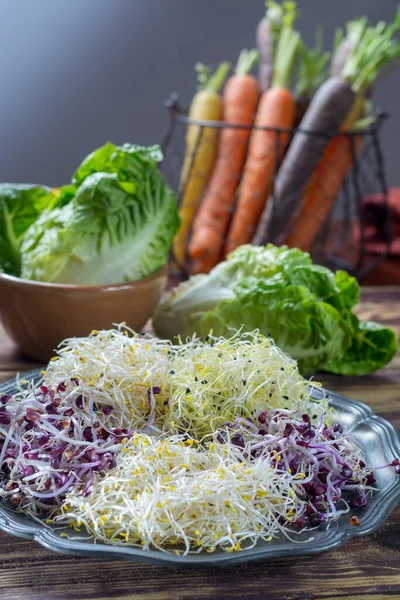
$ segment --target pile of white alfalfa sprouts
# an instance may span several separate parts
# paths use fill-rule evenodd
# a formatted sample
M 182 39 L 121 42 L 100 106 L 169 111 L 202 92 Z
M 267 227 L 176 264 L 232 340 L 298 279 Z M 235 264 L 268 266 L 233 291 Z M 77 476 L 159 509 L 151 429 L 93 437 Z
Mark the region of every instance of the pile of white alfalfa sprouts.
M 167 387 L 160 384 L 166 381 L 170 370 L 171 348 L 169 343 L 148 337 L 142 337 L 120 325 L 118 329 L 92 332 L 88 337 L 67 339 L 62 344 L 57 356 L 51 360 L 44 375 L 44 383 L 52 388 L 61 381 L 75 380 L 74 394 L 79 393 L 90 405 L 103 404 L 117 405 L 122 416 L 125 428 L 140 430 L 147 426 L 163 427 L 165 416 L 165 403 L 168 399 Z
M 282 408 L 307 412 L 314 403 L 310 398 L 310 383 L 299 374 L 297 363 L 282 351 L 270 340 L 258 333 L 238 333 L 229 339 L 209 337 L 206 343 L 194 337 L 176 345 L 164 340 L 138 336 L 124 327 L 112 331 L 93 332 L 88 338 L 73 338 L 65 341 L 57 357 L 50 363 L 45 376 L 46 384 L 53 385 L 72 376 L 78 380 L 79 392 L 86 397 L 119 403 L 121 409 L 130 421 L 131 428 L 141 429 L 149 423 L 167 433 L 186 433 L 198 439 L 211 434 L 225 422 L 234 420 L 236 416 L 253 417 L 266 408 Z M 326 403 L 323 399 L 316 408 L 317 412 L 326 409 Z
M 110 468 L 99 467 L 88 477 L 83 451 L 78 454 L 80 472 L 86 471 L 85 487 L 75 479 L 74 486 L 64 491 L 60 504 L 49 513 L 49 522 L 69 526 L 78 531 L 87 530 L 98 541 L 122 545 L 127 544 L 179 553 L 213 551 L 218 548 L 230 552 L 253 546 L 260 540 L 270 541 L 282 532 L 289 536 L 291 524 L 306 519 L 307 504 L 296 491 L 300 483 L 298 474 L 290 469 L 281 469 L 287 455 L 282 451 L 282 463 L 278 451 L 264 450 L 257 454 L 252 449 L 268 443 L 268 436 L 279 441 L 286 426 L 281 420 L 292 415 L 310 414 L 310 423 L 321 423 L 327 414 L 326 398 L 316 402 L 310 398 L 310 383 L 302 378 L 294 361 L 275 346 L 273 342 L 258 333 L 237 333 L 230 339 L 209 337 L 206 342 L 193 338 L 177 344 L 138 335 L 123 326 L 109 331 L 94 331 L 89 337 L 66 340 L 44 374 L 44 389 L 60 389 L 61 405 L 69 415 L 70 447 L 73 442 L 75 414 L 82 413 L 89 433 L 78 443 L 90 450 L 90 443 L 97 443 L 96 452 L 101 455 L 102 447 L 97 441 L 97 426 L 117 436 Z M 259 420 L 271 410 L 271 434 L 261 431 Z M 35 428 L 50 420 L 38 410 Z M 240 440 L 244 430 L 245 443 L 232 442 L 236 426 Z M 18 401 L 26 401 L 35 391 L 20 392 Z M 30 511 L 35 500 L 34 480 L 30 495 Z M 278 425 L 272 422 L 277 411 L 283 411 Z M 76 458 L 61 460 L 64 469 Z M 41 478 L 44 482 L 46 466 L 42 466 Z
M 69 523 L 79 532 L 83 526 L 98 540 L 123 546 L 127 543 L 147 549 L 155 548 L 180 553 L 207 551 L 212 552 L 219 548 L 229 552 L 240 550 L 243 544 L 248 548 L 253 546 L 260 540 L 271 541 L 283 528 L 281 523 L 288 524 L 304 512 L 304 506 L 294 493 L 290 473 L 276 475 L 276 470 L 264 456 L 250 462 L 243 459 L 241 451 L 236 446 L 211 443 L 202 448 L 196 447 L 194 440 L 178 436 L 161 439 L 138 434 L 125 445 L 117 459 L 117 464 L 112 472 L 95 483 L 88 498 L 76 493 L 69 495 L 56 522 Z

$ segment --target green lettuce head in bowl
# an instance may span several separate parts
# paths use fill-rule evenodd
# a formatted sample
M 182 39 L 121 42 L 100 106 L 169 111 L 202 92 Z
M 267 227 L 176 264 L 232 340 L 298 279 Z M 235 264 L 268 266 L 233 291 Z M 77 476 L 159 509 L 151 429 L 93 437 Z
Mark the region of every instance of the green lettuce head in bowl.
M 165 183 L 158 169 L 157 162 L 163 158 L 159 147 L 144 148 L 126 144 L 118 148 L 110 143 L 90 154 L 74 174 L 71 185 L 61 188 L 56 202 L 36 219 L 24 234 L 20 247 L 21 278 L 39 281 L 85 285 L 97 285 L 116 284 L 140 279 L 157 271 L 167 262 L 171 242 L 180 225 L 177 212 L 175 195 Z
M 196 275 L 176 288 L 159 306 L 153 318 L 154 330 L 159 337 L 173 339 L 179 335 L 183 339 L 195 334 L 205 339 L 211 330 L 215 336 L 231 336 L 235 330 L 253 331 L 258 330 L 264 335 L 272 337 L 277 345 L 298 361 L 300 370 L 307 374 L 322 370 L 340 374 L 363 375 L 379 369 L 391 360 L 397 351 L 397 339 L 394 331 L 372 322 L 361 322 L 352 311 L 358 302 L 359 288 L 357 280 L 342 270 L 333 273 L 327 268 L 313 264 L 309 255 L 299 250 L 273 246 L 261 247 L 245 245 L 237 249 L 207 275 Z
M 164 181 L 157 166 L 163 155 L 158 146 L 147 148 L 126 144 L 119 147 L 109 143 L 88 156 L 73 175 L 71 184 L 57 189 L 39 186 L 0 184 L 0 316 L 8 333 L 25 353 L 41 360 L 48 360 L 55 348 L 64 338 L 87 335 L 92 329 L 109 329 L 113 324 L 123 321 L 139 332 L 155 309 L 167 281 L 167 263 L 171 242 L 180 225 L 175 196 Z

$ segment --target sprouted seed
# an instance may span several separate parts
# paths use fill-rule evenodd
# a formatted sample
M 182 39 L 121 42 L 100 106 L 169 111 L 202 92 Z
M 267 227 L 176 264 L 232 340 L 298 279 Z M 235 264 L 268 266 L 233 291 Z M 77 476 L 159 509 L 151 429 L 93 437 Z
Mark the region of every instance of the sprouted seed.
M 266 338 L 257 332 L 247 334 L 238 333 L 229 339 L 214 337 L 210 335 L 207 342 L 202 342 L 194 337 L 174 347 L 173 374 L 169 375 L 171 395 L 164 430 L 178 432 L 183 431 L 198 438 L 210 434 L 225 422 L 232 420 L 236 417 L 253 418 L 266 408 L 281 408 L 305 412 L 314 406 L 317 415 L 328 406 L 325 398 L 315 405 L 311 398 L 311 384 L 300 375 L 296 362 L 278 348 L 271 339 Z
M 305 505 L 294 493 L 292 478 L 289 474 L 277 474 L 277 469 L 266 456 L 250 461 L 243 460 L 241 450 L 230 443 L 224 446 L 211 444 L 202 449 L 195 448 L 191 439 L 175 436 L 164 440 L 137 434 L 126 445 L 117 458 L 116 466 L 107 477 L 97 480 L 86 498 L 75 492 L 68 494 L 61 515 L 55 518 L 57 524 L 71 524 L 78 531 L 83 525 L 97 539 L 103 542 L 169 551 L 177 550 L 184 554 L 204 550 L 211 552 L 218 548 L 229 552 L 254 546 L 259 540 L 271 541 L 281 531 L 286 531 L 290 524 L 304 513 Z
M 121 441 L 132 434 L 129 422 L 113 403 L 103 404 L 80 394 L 78 381 L 74 379 L 59 383 L 55 388 L 42 385 L 24 397 L 5 395 L 1 399 L 4 408 L 0 413 L 2 417 L 0 428 L 0 459 L 1 471 L 8 481 L 0 492 L 1 496 L 10 498 L 12 504 L 35 518 L 44 510 L 50 510 L 61 505 L 66 492 L 71 489 L 75 489 L 85 496 L 96 477 L 106 473 L 115 464 L 114 457 L 121 447 Z
M 50 362 L 44 376 L 45 384 L 53 386 L 72 377 L 76 378 L 78 391 L 84 397 L 105 405 L 112 404 L 117 406 L 126 427 L 137 430 L 151 426 L 164 425 L 165 403 L 169 397 L 166 384 L 170 367 L 170 344 L 153 338 L 140 336 L 120 325 L 118 329 L 95 332 L 85 338 L 72 338 L 64 341 L 55 360 Z
M 317 413 L 327 408 L 326 398 L 315 404 L 311 399 L 311 385 L 299 373 L 296 362 L 278 348 L 272 341 L 258 333 L 238 333 L 229 339 L 210 337 L 206 343 L 195 337 L 175 345 L 167 341 L 139 336 L 124 326 L 116 330 L 96 332 L 86 338 L 72 338 L 64 342 L 56 360 L 50 362 L 45 374 L 46 385 L 55 385 L 74 374 L 79 382 L 79 392 L 87 397 L 101 398 L 104 403 L 111 401 L 117 403 L 133 428 L 140 429 L 151 424 L 167 433 L 187 433 L 197 438 L 212 434 L 221 424 L 238 416 L 252 417 L 267 407 L 292 409 L 305 412 L 315 405 Z M 151 414 L 149 418 L 148 392 L 151 388 L 159 391 L 151 396 Z
M 342 427 L 338 422 L 328 426 L 323 420 L 323 413 L 317 423 L 313 424 L 307 413 L 301 415 L 292 411 L 283 411 L 278 408 L 259 413 L 257 420 L 237 419 L 232 423 L 227 423 L 225 427 L 215 434 L 215 441 L 220 444 L 232 444 L 242 449 L 243 457 L 250 461 L 260 457 L 268 458 L 278 473 L 289 473 L 293 479 L 293 483 L 296 495 L 307 504 L 302 515 L 294 520 L 294 524 L 300 529 L 307 528 L 332 519 L 336 520 L 351 508 L 364 506 L 367 502 L 367 494 L 375 489 L 371 486 L 376 482 L 372 470 L 365 464 L 362 450 L 353 437 L 344 433 Z M 343 499 L 343 492 L 347 494 L 347 499 Z

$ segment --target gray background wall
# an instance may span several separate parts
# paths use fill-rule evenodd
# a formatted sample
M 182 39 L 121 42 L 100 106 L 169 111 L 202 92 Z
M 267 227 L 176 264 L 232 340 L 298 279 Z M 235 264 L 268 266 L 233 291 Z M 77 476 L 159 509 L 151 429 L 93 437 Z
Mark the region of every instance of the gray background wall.
M 125 141 L 146 144 L 160 142 L 167 123 L 167 115 L 163 103 L 171 91 L 178 91 L 184 104 L 189 102 L 195 86 L 193 66 L 198 60 L 212 64 L 224 59 L 235 61 L 240 49 L 253 46 L 255 27 L 264 10 L 264 0 L 0 0 L 0 181 L 42 182 L 54 185 L 66 182 L 81 159 L 94 148 L 109 140 L 121 143 Z M 335 27 L 356 16 L 366 14 L 373 20 L 393 18 L 397 0 L 298 0 L 301 13 L 299 28 L 306 42 L 312 45 L 316 23 L 324 23 L 326 45 L 331 46 Z M 392 114 L 383 134 L 385 155 L 390 184 L 400 183 L 398 170 L 400 109 L 397 98 L 400 91 L 400 72 L 394 72 L 380 83 L 375 98 Z

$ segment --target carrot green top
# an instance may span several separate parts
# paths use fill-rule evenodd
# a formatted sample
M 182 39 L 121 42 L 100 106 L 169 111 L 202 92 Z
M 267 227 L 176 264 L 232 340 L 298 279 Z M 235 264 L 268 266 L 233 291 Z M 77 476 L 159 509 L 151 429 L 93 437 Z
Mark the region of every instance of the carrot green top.
M 351 21 L 346 24 L 346 34 L 345 36 L 342 27 L 337 28 L 335 32 L 334 45 L 334 51 L 337 51 L 340 45 L 344 42 L 348 42 L 352 48 L 354 45 L 358 45 L 368 23 L 367 17 L 361 17 Z
M 298 15 L 295 2 L 291 1 L 287 1 L 282 4 L 283 9 L 282 26 L 278 42 L 274 65 L 274 73 L 272 83 L 272 87 L 281 87 L 288 88 L 296 58 L 300 42 L 300 34 L 292 28 Z
M 266 0 L 266 17 L 271 25 L 275 27 L 279 30 L 281 28 L 284 15 L 284 7 L 275 0 Z
M 285 9 L 280 3 L 275 0 L 267 0 L 266 5 L 266 15 L 265 17 L 269 24 L 272 35 L 273 51 L 273 55 L 275 55 L 276 47 L 283 25 L 283 21 L 285 13 Z
M 259 54 L 258 50 L 254 49 L 250 50 L 245 49 L 241 51 L 239 56 L 235 71 L 235 75 L 247 75 L 254 67 L 258 63 L 259 59 Z
M 322 52 L 322 33 L 317 37 L 315 49 L 307 49 L 301 41 L 299 44 L 299 57 L 300 61 L 296 91 L 297 95 L 311 97 L 315 91 L 323 82 L 327 76 L 326 67 L 330 58 L 330 52 Z
M 380 22 L 374 27 L 367 27 L 367 20 L 361 20 L 357 36 L 352 38 L 353 47 L 345 64 L 342 72 L 342 76 L 352 87 L 355 92 L 361 94 L 370 88 L 375 82 L 382 70 L 394 61 L 400 59 L 400 45 L 399 40 L 394 39 L 394 35 L 400 28 L 400 7 L 399 5 L 394 22 L 390 24 L 384 22 Z M 349 24 L 347 28 L 347 37 L 354 35 L 354 28 L 352 29 Z
M 206 90 L 209 91 L 218 92 L 222 86 L 226 78 L 230 68 L 230 62 L 221 62 L 213 74 L 209 67 L 202 63 L 197 63 L 195 66 L 198 76 L 198 91 L 202 91 Z

